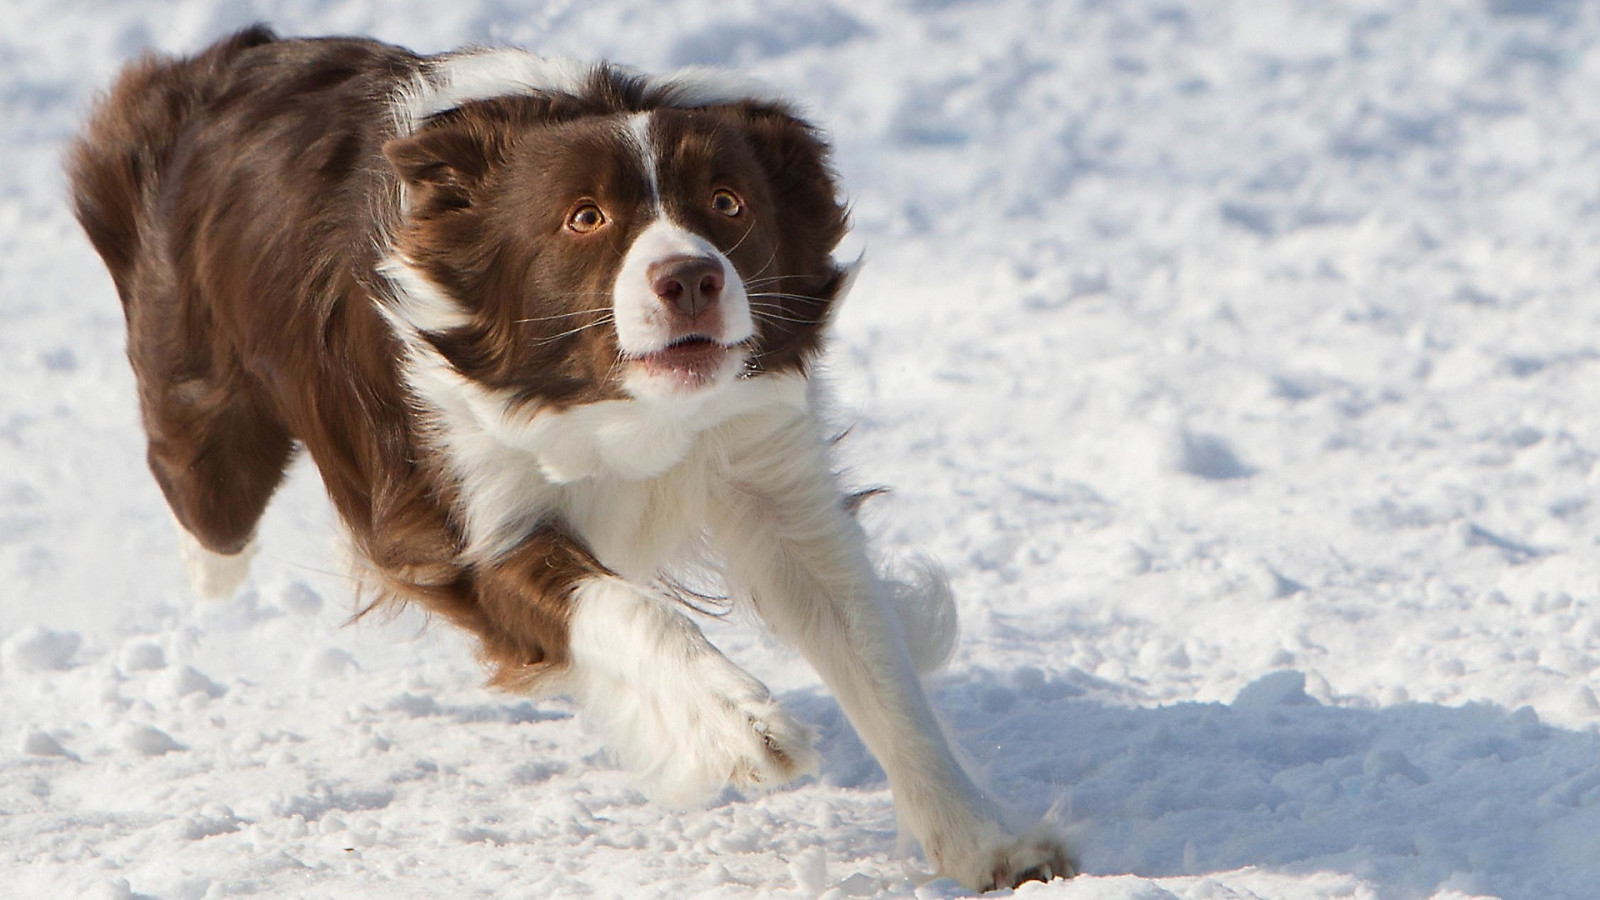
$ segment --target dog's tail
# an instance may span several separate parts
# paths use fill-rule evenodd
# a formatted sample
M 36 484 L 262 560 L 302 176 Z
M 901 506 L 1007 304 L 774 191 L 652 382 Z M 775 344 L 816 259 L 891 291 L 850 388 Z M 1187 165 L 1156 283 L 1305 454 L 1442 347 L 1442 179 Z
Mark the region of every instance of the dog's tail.
M 180 59 L 151 53 L 126 67 L 109 93 L 100 99 L 82 136 L 69 148 L 66 162 L 77 218 L 109 270 L 124 304 L 128 304 L 133 270 L 162 172 L 178 146 L 186 121 L 205 102 L 235 58 L 244 50 L 278 40 L 270 29 L 259 25 L 243 30 L 194 57 Z
M 917 557 L 899 566 L 884 578 L 889 602 L 899 621 L 912 659 L 919 674 L 926 675 L 941 667 L 949 658 L 955 646 L 960 628 L 954 596 L 944 572 L 938 564 L 929 559 Z

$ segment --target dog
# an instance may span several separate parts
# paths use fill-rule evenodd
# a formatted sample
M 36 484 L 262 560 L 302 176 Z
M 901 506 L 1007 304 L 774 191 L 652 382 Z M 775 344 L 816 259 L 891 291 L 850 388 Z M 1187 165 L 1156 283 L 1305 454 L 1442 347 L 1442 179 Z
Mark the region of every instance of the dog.
M 543 58 L 518 49 L 476 49 L 428 57 L 364 38 L 283 39 L 257 25 L 185 58 L 150 56 L 130 65 L 95 109 L 67 161 L 78 219 L 109 271 L 123 306 L 151 469 L 176 520 L 197 588 L 225 595 L 244 577 L 258 520 L 297 452 L 310 454 L 379 600 L 414 603 L 473 634 L 495 687 L 570 693 L 619 755 L 677 803 L 723 788 L 776 786 L 814 768 L 809 733 L 753 678 L 717 651 L 674 599 L 672 573 L 685 563 L 715 564 L 733 597 L 813 663 L 888 776 L 900 818 L 938 873 L 980 890 L 1074 874 L 1066 846 L 1050 828 L 1017 829 L 956 762 L 921 688 L 916 656 L 935 656 L 893 600 L 911 590 L 949 607 L 948 586 L 931 567 L 910 587 L 875 573 L 848 496 L 833 474 L 810 371 L 852 272 L 832 257 L 848 226 L 824 137 L 766 88 L 708 69 L 652 76 L 617 66 Z

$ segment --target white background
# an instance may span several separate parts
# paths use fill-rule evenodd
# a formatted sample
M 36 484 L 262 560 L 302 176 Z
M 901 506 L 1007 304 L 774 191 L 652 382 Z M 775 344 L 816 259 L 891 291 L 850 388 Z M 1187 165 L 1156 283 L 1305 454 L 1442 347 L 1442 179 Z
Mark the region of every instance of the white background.
M 268 517 L 252 582 L 234 600 L 206 605 L 189 595 L 143 451 L 114 292 L 65 203 L 59 151 L 120 65 L 149 47 L 184 53 L 256 19 L 290 34 L 364 33 L 430 52 L 491 41 L 660 69 L 697 62 L 738 67 L 776 84 L 833 133 L 857 228 L 842 252 L 869 256 L 826 359 L 852 479 L 896 488 L 868 514 L 885 557 L 927 552 L 947 564 L 960 596 L 964 639 L 932 693 L 977 771 L 1017 810 L 1067 825 L 1088 876 L 1018 893 L 1058 898 L 1591 897 L 1600 889 L 1600 506 L 1600 12 L 1577 0 L 1296 0 L 866 0 L 780 3 L 204 2 L 9 0 L 0 11 L 0 893 L 19 897 L 959 896 L 903 861 L 885 782 L 804 663 L 737 620 L 708 626 L 722 647 L 764 677 L 820 735 L 824 772 L 789 789 L 682 812 L 649 802 L 561 702 L 487 693 L 464 640 L 413 615 L 344 625 L 355 606 L 315 474 L 300 469 Z

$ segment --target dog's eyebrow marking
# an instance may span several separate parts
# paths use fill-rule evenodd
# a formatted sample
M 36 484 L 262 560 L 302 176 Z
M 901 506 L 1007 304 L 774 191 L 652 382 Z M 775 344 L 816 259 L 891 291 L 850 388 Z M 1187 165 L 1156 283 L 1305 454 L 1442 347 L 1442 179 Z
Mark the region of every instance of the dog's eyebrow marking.
M 648 183 L 651 209 L 658 219 L 663 212 L 659 180 L 653 143 L 650 136 L 650 110 L 631 114 L 627 120 L 628 135 L 638 152 Z

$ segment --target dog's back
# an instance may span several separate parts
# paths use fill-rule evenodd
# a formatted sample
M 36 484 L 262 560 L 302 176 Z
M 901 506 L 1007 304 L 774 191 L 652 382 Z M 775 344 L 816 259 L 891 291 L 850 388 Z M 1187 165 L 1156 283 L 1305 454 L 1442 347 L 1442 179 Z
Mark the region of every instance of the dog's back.
M 157 246 L 160 219 L 171 215 L 179 195 L 171 190 L 172 180 L 207 139 L 203 132 L 220 127 L 262 128 L 276 118 L 278 131 L 324 129 L 330 124 L 330 102 L 380 108 L 387 104 L 394 77 L 416 69 L 419 58 L 399 48 L 359 39 L 281 40 L 266 26 L 254 26 L 235 34 L 192 57 L 174 58 L 152 53 L 129 65 L 96 107 L 82 135 L 69 150 L 67 167 L 78 219 L 109 268 L 124 304 L 137 302 L 139 268 L 164 258 L 173 248 Z M 200 187 L 190 181 L 181 193 L 192 194 Z
M 91 242 L 106 263 L 125 306 L 133 301 L 134 270 L 150 228 L 150 212 L 158 187 L 189 120 L 203 104 L 241 53 L 276 39 L 269 30 L 259 26 L 240 33 L 194 57 L 180 60 L 150 54 L 128 66 L 96 109 L 82 137 L 71 147 L 68 163 L 77 215 Z
M 404 400 L 392 387 L 393 349 L 370 302 L 375 236 L 386 224 L 380 204 L 325 202 L 331 197 L 381 193 L 388 174 L 380 151 L 395 83 L 417 70 L 419 58 L 399 48 L 359 39 L 282 40 L 255 26 L 184 60 L 151 55 L 129 67 L 98 108 L 67 162 L 79 219 L 112 275 L 127 318 L 129 356 L 137 378 L 151 467 L 185 535 L 213 554 L 232 555 L 244 550 L 293 453 L 297 438 L 313 449 L 340 512 L 359 525 L 369 519 L 375 472 L 386 468 L 373 455 L 405 456 L 408 449 L 371 438 L 403 434 Z M 331 358 L 310 351 L 325 345 L 368 349 Z M 332 408 L 360 408 L 371 414 L 358 427 Z M 345 333 L 365 331 L 367 340 L 344 340 Z

